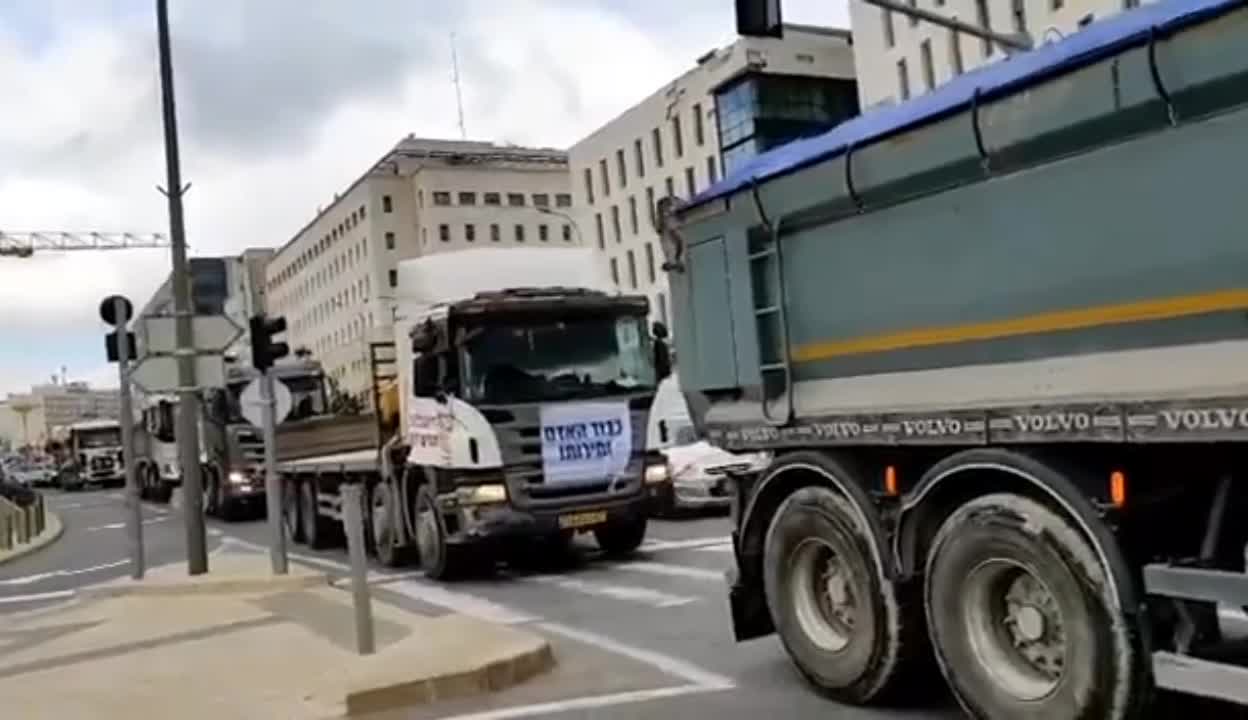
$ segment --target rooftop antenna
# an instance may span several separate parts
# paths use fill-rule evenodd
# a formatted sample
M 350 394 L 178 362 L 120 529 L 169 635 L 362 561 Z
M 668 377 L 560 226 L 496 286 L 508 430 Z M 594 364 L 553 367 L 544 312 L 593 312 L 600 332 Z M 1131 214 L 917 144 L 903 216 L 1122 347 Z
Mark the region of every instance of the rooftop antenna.
M 452 32 L 450 36 L 453 76 L 453 80 L 456 96 L 458 115 L 458 123 L 462 140 L 467 140 L 460 79 L 459 72 L 457 54 L 455 33 Z

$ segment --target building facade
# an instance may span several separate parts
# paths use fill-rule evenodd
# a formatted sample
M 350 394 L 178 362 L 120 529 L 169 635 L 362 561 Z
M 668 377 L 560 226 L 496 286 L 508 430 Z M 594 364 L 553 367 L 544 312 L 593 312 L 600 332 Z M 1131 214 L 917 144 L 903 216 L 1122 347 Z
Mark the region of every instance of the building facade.
M 371 403 L 370 342 L 394 342 L 393 322 L 399 297 L 397 265 L 401 260 L 484 245 L 568 247 L 581 244 L 582 229 L 575 220 L 566 153 L 557 150 L 514 147 L 482 142 L 430 140 L 407 137 L 395 146 L 275 253 L 266 266 L 267 312 L 287 318 L 287 344 L 318 359 L 341 392 Z
M 12 395 L 0 404 L 0 437 L 4 437 L 10 447 L 17 448 L 28 444 L 41 449 L 52 437 L 55 429 L 86 420 L 120 418 L 120 397 L 117 389 L 93 389 L 85 382 L 57 382 L 33 386 L 29 393 Z
M 900 102 L 923 93 L 963 73 L 985 64 L 1009 57 L 1005 49 L 991 42 L 913 18 L 858 0 L 851 0 L 851 16 L 861 104 L 864 108 Z M 1028 33 L 1037 46 L 1071 34 L 1096 21 L 1154 0 L 909 0 L 912 5 L 1004 34 Z
M 253 248 L 246 250 L 238 256 L 226 259 L 228 287 L 223 312 L 241 328 L 247 329 L 251 317 L 265 312 L 267 291 L 266 268 L 275 251 L 270 248 Z M 226 351 L 226 355 L 244 363 L 250 363 L 250 334 L 244 331 Z
M 699 57 L 696 66 L 574 145 L 569 153 L 578 223 L 586 232 L 586 242 L 599 250 L 617 287 L 623 292 L 645 294 L 650 298 L 652 319 L 670 324 L 669 296 L 660 243 L 652 221 L 656 201 L 668 195 L 685 199 L 706 188 L 752 156 L 799 136 L 820 133 L 858 113 L 851 40 L 848 31 L 786 25 L 783 38 L 745 38 Z

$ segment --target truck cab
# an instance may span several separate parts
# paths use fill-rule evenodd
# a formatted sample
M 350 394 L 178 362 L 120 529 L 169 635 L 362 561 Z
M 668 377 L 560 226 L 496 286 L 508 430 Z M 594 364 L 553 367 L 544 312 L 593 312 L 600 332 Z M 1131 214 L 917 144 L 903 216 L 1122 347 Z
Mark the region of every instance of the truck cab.
M 64 485 L 80 487 L 91 484 L 103 486 L 121 486 L 125 478 L 122 456 L 121 427 L 117 420 L 93 420 L 80 422 L 69 426 L 67 442 L 68 448 L 67 466 L 62 475 Z

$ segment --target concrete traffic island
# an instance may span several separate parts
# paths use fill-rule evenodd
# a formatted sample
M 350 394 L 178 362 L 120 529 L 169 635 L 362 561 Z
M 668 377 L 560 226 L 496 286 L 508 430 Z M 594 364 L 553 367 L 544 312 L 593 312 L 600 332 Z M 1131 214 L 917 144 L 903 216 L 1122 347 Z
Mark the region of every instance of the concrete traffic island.
M 59 516 L 47 510 L 45 518 L 44 530 L 27 542 L 14 545 L 11 549 L 0 549 L 0 566 L 41 549 L 61 538 L 64 531 L 64 526 Z
M 458 615 L 424 616 L 373 600 L 377 652 L 369 657 L 356 654 L 350 594 L 329 586 L 327 577 L 292 565 L 289 577 L 271 578 L 266 556 L 213 556 L 210 575 L 186 579 L 184 566 L 157 567 L 140 584 L 128 579 L 90 590 L 78 603 L 54 613 L 0 618 L 0 692 L 7 716 L 36 719 L 164 717 L 195 718 L 340 718 L 497 691 L 522 682 L 554 667 L 550 644 L 535 634 Z

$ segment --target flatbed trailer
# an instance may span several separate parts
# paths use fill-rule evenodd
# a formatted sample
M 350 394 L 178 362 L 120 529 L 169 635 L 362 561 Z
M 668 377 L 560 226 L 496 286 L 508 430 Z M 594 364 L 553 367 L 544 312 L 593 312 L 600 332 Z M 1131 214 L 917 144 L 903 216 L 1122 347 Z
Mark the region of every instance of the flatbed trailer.
M 1160 688 L 1248 705 L 1248 666 L 1231 623 L 1248 606 L 1247 525 L 1235 522 L 1248 504 L 1243 465 L 1248 439 L 1248 258 L 1242 176 L 1248 161 L 1248 6 L 1228 0 L 1159 2 L 1095 24 L 1059 42 L 977 70 L 908 103 L 869 112 L 826 133 L 763 154 L 682 206 L 666 202 L 660 213 L 684 388 L 700 432 L 727 451 L 774 451 L 774 462 L 762 473 L 734 475 L 734 571 L 729 596 L 738 640 L 776 633 L 810 683 L 843 702 L 864 703 L 909 690 L 931 655 L 968 715 L 983 718 L 1123 718 L 1145 716 Z

